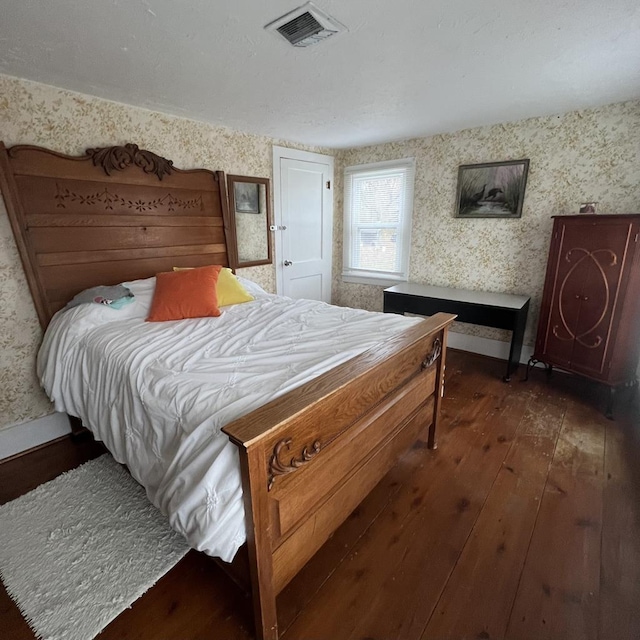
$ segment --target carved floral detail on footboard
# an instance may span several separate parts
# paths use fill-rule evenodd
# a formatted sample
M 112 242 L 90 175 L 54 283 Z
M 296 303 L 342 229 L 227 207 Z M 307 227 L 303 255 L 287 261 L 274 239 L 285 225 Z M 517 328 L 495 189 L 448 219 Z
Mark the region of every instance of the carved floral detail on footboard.
M 436 338 L 433 343 L 431 351 L 427 355 L 421 364 L 422 370 L 426 369 L 434 363 L 440 356 L 442 352 L 442 344 L 440 339 Z
M 274 450 L 269 462 L 268 487 L 268 491 L 270 491 L 277 476 L 287 474 L 293 472 L 313 459 L 320 451 L 322 447 L 321 443 L 318 439 L 310 446 L 305 446 L 298 457 L 292 457 L 289 462 L 281 460 L 281 456 L 284 450 L 289 451 L 292 443 L 292 438 L 280 440 L 275 446 Z
M 91 157 L 94 165 L 102 167 L 107 175 L 116 170 L 123 170 L 132 164 L 136 165 L 146 173 L 156 175 L 160 181 L 165 174 L 169 174 L 174 170 L 172 161 L 146 150 L 142 150 L 135 144 L 128 143 L 123 146 L 117 146 L 87 149 L 86 154 Z

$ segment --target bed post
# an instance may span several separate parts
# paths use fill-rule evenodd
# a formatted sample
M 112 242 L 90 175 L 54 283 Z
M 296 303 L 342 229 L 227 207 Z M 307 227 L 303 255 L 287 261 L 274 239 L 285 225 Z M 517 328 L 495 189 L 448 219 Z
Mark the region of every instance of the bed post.
M 444 394 L 445 372 L 446 348 L 443 348 L 438 365 L 436 376 L 435 391 L 434 414 L 433 420 L 428 430 L 428 438 L 427 445 L 429 449 L 437 449 L 436 433 L 439 422 L 442 399 Z M 448 333 L 449 327 L 448 325 L 443 328 L 442 344 L 446 346 L 448 339 Z
M 261 445 L 246 448 L 243 444 L 236 442 L 239 452 L 243 489 L 248 550 L 256 636 L 257 640 L 278 640 L 278 626 L 276 608 L 276 596 L 273 580 L 273 568 L 271 542 L 271 530 L 266 489 L 268 483 L 265 457 Z

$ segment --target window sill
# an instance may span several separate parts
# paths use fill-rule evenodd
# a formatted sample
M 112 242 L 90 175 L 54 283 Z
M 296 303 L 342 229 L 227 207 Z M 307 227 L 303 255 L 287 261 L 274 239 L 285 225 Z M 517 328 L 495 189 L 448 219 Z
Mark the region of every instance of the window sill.
M 403 282 L 407 282 L 407 279 L 403 278 L 399 278 L 379 276 L 364 276 L 346 275 L 342 274 L 342 281 L 346 283 L 361 284 L 379 286 L 390 287 Z

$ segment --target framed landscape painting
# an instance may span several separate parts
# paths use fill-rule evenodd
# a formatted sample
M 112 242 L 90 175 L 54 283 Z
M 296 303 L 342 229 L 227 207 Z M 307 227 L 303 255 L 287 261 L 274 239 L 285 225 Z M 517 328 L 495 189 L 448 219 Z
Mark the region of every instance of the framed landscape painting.
M 455 218 L 520 218 L 521 216 L 529 164 L 529 159 L 471 165 L 463 165 L 459 167 Z

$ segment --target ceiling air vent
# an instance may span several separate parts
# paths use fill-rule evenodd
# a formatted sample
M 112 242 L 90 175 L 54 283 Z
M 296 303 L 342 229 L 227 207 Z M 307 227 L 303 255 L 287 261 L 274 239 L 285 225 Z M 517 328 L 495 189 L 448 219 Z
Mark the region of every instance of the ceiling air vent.
M 309 2 L 265 26 L 265 29 L 279 33 L 284 38 L 292 45 L 298 47 L 307 47 L 320 42 L 346 30 L 346 27 L 320 10 L 313 3 Z

